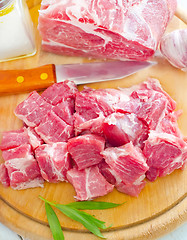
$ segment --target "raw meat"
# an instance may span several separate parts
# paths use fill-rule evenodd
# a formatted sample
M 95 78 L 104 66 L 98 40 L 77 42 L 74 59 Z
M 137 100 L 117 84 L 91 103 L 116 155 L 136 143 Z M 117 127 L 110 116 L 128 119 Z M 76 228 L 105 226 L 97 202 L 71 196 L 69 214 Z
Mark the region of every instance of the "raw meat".
M 67 172 L 67 177 L 69 182 L 74 186 L 76 193 L 77 194 L 75 198 L 80 201 L 91 200 L 97 197 L 106 195 L 107 194 L 112 191 L 114 186 L 107 182 L 100 172 L 99 173 L 99 168 L 96 166 L 92 166 L 94 167 L 90 167 L 83 170 L 79 170 L 75 167 Z
M 39 125 L 39 124 L 47 114 L 47 113 L 52 111 L 52 105 L 48 104 L 35 90 L 34 92 L 30 93 L 27 99 L 18 105 L 15 110 L 15 115 L 19 118 L 24 121 L 25 124 L 31 127 L 35 127 L 35 126 Z
M 24 127 L 22 129 L 12 131 L 4 132 L 3 131 L 3 136 L 0 147 L 1 150 L 5 150 L 18 147 L 24 144 L 31 144 L 31 145 L 33 148 L 34 149 L 43 143 L 43 141 L 38 135 L 35 131 L 34 128 L 28 127 L 29 128 Z
M 119 90 L 113 89 L 100 89 L 96 90 L 88 88 L 85 88 L 83 91 L 79 92 L 76 96 L 75 104 L 75 108 L 77 116 L 77 118 L 79 113 L 79 124 L 82 122 L 88 121 L 95 118 L 99 117 L 102 113 L 105 117 L 109 115 L 115 111 L 114 106 L 121 101 L 123 102 L 127 102 L 130 100 L 129 96 L 125 93 Z
M 176 104 L 174 100 L 162 89 L 157 79 L 148 79 L 148 81 L 144 82 L 137 87 L 136 88 L 130 95 L 130 99 L 127 103 L 123 104 L 121 102 L 115 106 L 116 110 L 116 111 L 123 112 L 135 113 L 137 116 L 139 118 L 146 122 L 151 130 L 155 130 L 157 126 L 162 120 L 165 116 L 175 110 L 176 106 Z
M 138 197 L 139 194 L 146 184 L 146 183 L 143 179 L 146 177 L 144 176 L 132 184 L 126 184 L 126 183 L 122 181 L 118 174 L 113 170 L 115 169 L 110 168 L 108 164 L 107 163 L 103 161 L 98 166 L 101 173 L 106 179 L 107 181 L 115 186 L 118 191 L 122 192 L 131 196 Z
M 31 151 L 31 146 L 27 144 L 23 145 L 19 147 L 3 151 L 3 157 L 5 161 L 5 167 L 7 168 L 8 174 L 10 181 L 10 186 L 14 189 L 23 189 L 35 187 L 42 187 L 43 185 L 43 179 L 41 176 L 39 167 L 37 161 L 35 160 L 33 155 Z
M 20 128 L 22 129 L 11 131 L 3 132 L 2 137 L 2 139 L 0 147 L 1 150 L 4 150 L 17 147 L 23 144 L 28 144 L 29 142 L 28 136 L 27 133 L 26 133 L 24 128 Z
M 39 136 L 43 139 L 45 143 L 66 142 L 65 141 L 74 136 L 74 132 L 73 127 L 67 124 L 54 113 L 53 112 L 49 112 L 42 121 L 39 125 L 39 126 L 35 128 L 35 130 Z
M 66 175 L 67 171 L 71 168 L 69 152 L 67 150 L 67 143 L 55 143 L 51 144 L 45 144 L 38 147 L 35 151 L 35 156 L 40 168 L 41 174 L 44 179 L 49 182 L 55 182 L 62 181 L 66 180 Z
M 18 159 L 23 158 L 28 159 L 33 158 L 33 153 L 31 147 L 31 145 L 29 144 L 23 144 L 18 147 L 10 149 L 5 150 L 2 152 L 2 156 L 5 161 L 11 160 L 12 159 L 16 159 L 14 158 Z
M 105 145 L 105 139 L 100 136 L 93 134 L 87 134 L 73 138 L 68 141 L 68 151 L 69 151 L 79 170 L 85 169 L 86 168 L 97 164 L 102 161 L 103 157 L 102 157 L 101 153 L 104 149 Z
M 29 138 L 29 142 L 31 145 L 33 149 L 35 149 L 39 146 L 44 143 L 40 136 L 36 133 L 35 129 L 31 127 L 29 127 L 25 129 L 25 132 L 26 130 Z
M 75 98 L 75 96 L 78 91 L 77 87 L 74 82 L 66 80 L 66 81 L 60 83 L 56 83 L 46 89 L 41 95 L 42 98 L 47 102 L 55 106 L 60 103 L 65 101 L 68 100 L 68 101 L 76 99 Z M 71 104 L 74 106 L 74 103 Z
M 181 168 L 186 160 L 187 158 L 187 143 L 180 138 L 177 137 L 171 134 L 165 133 L 161 133 L 154 131 L 150 131 L 149 137 L 147 141 L 146 139 L 145 146 L 143 152 L 147 159 L 147 163 L 150 168 L 146 174 L 147 178 L 151 181 L 152 181 L 156 180 L 157 176 L 161 177 L 171 173 L 172 172 L 176 169 Z
M 66 101 L 59 103 L 55 106 L 53 108 L 53 112 L 65 122 L 70 125 L 73 126 L 73 115 L 75 110 L 74 101 L 72 100 L 70 101 Z
M 135 114 L 131 114 L 125 113 L 127 114 L 117 113 L 113 113 L 106 118 L 103 123 L 103 131 L 106 138 L 112 146 L 120 146 L 132 141 L 134 145 L 136 145 L 142 148 L 143 148 L 144 144 L 144 141 L 147 139 L 148 135 L 148 129 L 147 125 L 137 118 Z
M 42 37 L 42 44 L 44 50 L 60 54 L 77 55 L 90 56 L 100 58 L 127 59 L 145 60 L 152 56 L 157 48 L 159 42 L 166 28 L 176 9 L 176 0 L 137 0 L 129 1 L 125 0 L 121 1 L 117 0 L 102 0 L 92 1 L 84 0 L 79 1 L 73 0 L 66 0 L 56 1 L 42 0 L 41 9 L 39 13 L 39 30 Z
M 171 173 L 176 169 L 184 169 L 187 162 L 187 141 L 183 136 L 178 127 L 177 120 L 181 114 L 181 110 L 175 111 L 176 103 L 162 88 L 158 81 L 153 78 L 147 81 L 129 88 L 121 89 L 100 89 L 96 90 L 86 87 L 79 93 L 74 83 L 67 81 L 49 87 L 41 96 L 35 91 L 31 93 L 27 99 L 18 105 L 15 112 L 24 122 L 25 126 L 19 130 L 4 132 L 0 147 L 5 163 L 0 165 L 0 181 L 5 186 L 10 186 L 15 189 L 23 189 L 31 187 L 43 186 L 44 179 L 49 182 L 69 181 L 75 188 L 78 200 L 88 200 L 109 193 L 115 186 L 118 191 L 137 197 L 145 185 L 145 176 L 151 181 Z M 58 0 L 60 5 L 62 0 Z
M 144 178 L 146 172 L 149 168 L 146 163 L 146 160 L 140 148 L 136 147 L 130 142 L 120 147 L 116 147 L 106 148 L 103 152 L 102 154 L 106 162 L 117 174 L 122 181 L 127 184 L 132 184 L 140 178 Z
M 178 111 L 170 113 L 168 113 L 164 116 L 159 123 L 156 128 L 156 131 L 159 132 L 171 134 L 177 137 L 182 138 L 182 133 L 181 133 L 179 128 L 178 125 L 177 121 L 179 116 L 180 116 L 182 112 L 179 109 Z
M 75 98 L 77 91 L 78 93 L 77 87 L 74 82 L 66 80 L 65 82 L 59 83 L 54 84 L 45 90 L 41 95 L 43 99 L 54 106 L 53 109 L 54 112 L 63 120 L 68 124 L 73 125 L 73 114 L 75 110 Z
M 91 133 L 101 135 L 103 135 L 103 123 L 105 119 L 105 118 L 102 113 L 97 118 L 89 120 L 85 122 L 82 122 L 82 120 L 79 120 L 80 116 L 78 113 L 78 116 L 75 112 L 74 117 L 74 124 L 75 134 L 76 136 L 83 133 L 83 134 L 87 133 Z M 79 121 L 81 122 L 79 125 Z
M 1 164 L 0 165 L 0 181 L 4 187 L 9 187 L 10 186 L 10 182 L 8 174 L 7 168 L 6 168 L 4 163 L 3 163 Z

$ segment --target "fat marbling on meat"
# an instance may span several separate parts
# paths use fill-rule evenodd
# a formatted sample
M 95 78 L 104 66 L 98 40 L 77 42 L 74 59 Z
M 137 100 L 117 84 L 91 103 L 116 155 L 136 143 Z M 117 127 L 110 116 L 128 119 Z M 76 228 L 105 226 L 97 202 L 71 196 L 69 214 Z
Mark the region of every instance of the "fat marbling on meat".
M 72 158 L 78 167 L 79 171 L 86 168 L 97 164 L 102 161 L 103 157 L 102 157 L 101 153 L 104 149 L 105 145 L 105 140 L 103 137 L 93 134 L 86 134 L 81 136 L 75 137 L 73 138 L 68 141 L 68 150 L 72 157 Z
M 112 191 L 114 186 L 108 182 L 106 180 L 102 175 L 99 170 L 98 166 L 93 166 L 83 169 L 84 170 L 79 170 L 75 167 L 67 172 L 67 177 L 69 182 L 74 186 L 76 193 L 77 194 L 75 198 L 80 201 L 92 200 L 93 199 L 97 197 L 105 195 Z
M 56 0 L 52 1 L 48 0 L 43 0 L 41 4 L 41 8 L 39 12 L 39 23 L 38 28 L 42 37 L 42 45 L 44 50 L 65 55 L 80 55 L 101 58 L 126 59 L 145 60 L 152 56 L 157 48 L 159 42 L 166 28 L 176 9 L 177 4 L 176 0 L 135 0 L 131 1 L 125 0 L 78 0 Z
M 67 149 L 67 143 L 63 142 L 57 142 L 59 143 L 45 144 L 44 144 L 39 147 L 35 150 L 35 156 L 40 168 L 41 174 L 44 179 L 49 182 L 53 182 L 55 183 L 61 181 L 65 181 L 66 179 L 66 175 L 67 171 L 71 168 L 70 156 Z

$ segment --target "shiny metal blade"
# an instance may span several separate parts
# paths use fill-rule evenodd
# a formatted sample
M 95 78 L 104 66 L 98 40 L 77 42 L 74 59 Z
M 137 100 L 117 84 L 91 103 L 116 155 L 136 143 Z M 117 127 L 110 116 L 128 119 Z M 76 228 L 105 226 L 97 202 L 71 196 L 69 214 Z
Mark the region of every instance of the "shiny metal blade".
M 144 61 L 146 62 L 136 61 L 112 61 L 110 62 L 95 62 L 91 63 L 75 64 L 60 65 L 56 65 L 56 74 L 57 82 L 61 82 L 67 79 L 70 80 L 74 81 L 77 85 L 82 84 L 111 80 L 120 79 L 128 76 L 142 69 L 152 66 L 156 64 L 156 62 L 152 62 Z

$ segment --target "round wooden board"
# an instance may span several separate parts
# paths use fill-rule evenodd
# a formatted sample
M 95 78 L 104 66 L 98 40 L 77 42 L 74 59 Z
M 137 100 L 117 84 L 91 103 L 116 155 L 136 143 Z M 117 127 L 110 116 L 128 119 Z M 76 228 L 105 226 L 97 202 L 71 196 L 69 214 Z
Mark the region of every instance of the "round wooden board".
M 107 225 L 113 224 L 112 228 L 103 234 L 110 240 L 116 239 L 119 240 L 123 239 L 127 240 L 134 239 L 154 239 L 170 231 L 183 222 L 187 220 L 187 168 L 183 171 L 177 170 L 170 175 L 159 179 L 153 183 L 148 182 L 145 188 L 137 198 L 130 197 L 115 190 L 106 196 L 96 199 L 99 200 L 119 203 L 126 202 L 124 205 L 114 209 L 99 211 L 87 211 L 92 214 L 98 218 L 105 221 Z M 46 183 L 43 189 L 39 188 L 17 191 L 0 186 L 0 221 L 23 236 L 30 239 L 45 240 L 52 238 L 47 222 L 44 205 L 42 201 L 37 197 L 40 195 L 49 200 L 61 203 L 68 203 L 74 201 L 73 197 L 75 194 L 73 187 L 67 183 L 52 184 Z M 89 86 L 95 88 L 107 88 L 128 87 L 143 81 L 148 77 L 154 77 L 159 79 L 161 84 L 166 91 L 176 100 L 178 108 L 183 110 L 183 114 L 179 120 L 179 126 L 184 135 L 187 135 L 187 74 L 174 68 L 165 60 L 160 55 L 154 59 L 159 62 L 156 66 L 142 71 L 127 78 L 120 80 L 91 84 Z M 67 63 L 88 62 L 89 60 L 85 58 L 81 58 L 65 57 L 43 52 L 40 48 L 40 44 L 41 40 L 37 30 L 37 22 L 39 5 L 34 6 L 39 1 L 29 1 L 31 15 L 35 26 L 37 47 L 37 55 L 32 57 L 4 63 L 0 63 L 0 69 L 30 68 L 49 63 Z M 13 112 L 17 104 L 26 98 L 27 94 L 18 94 L 20 95 L 0 96 L 0 132 L 13 129 L 17 129 L 21 126 L 21 122 L 14 116 Z M 79 224 L 65 217 L 57 211 L 59 218 L 67 240 L 74 239 L 88 240 L 97 239 L 89 233 Z M 169 26 L 168 31 L 179 28 L 186 28 L 186 26 L 175 17 Z M 82 89 L 81 85 L 78 89 Z

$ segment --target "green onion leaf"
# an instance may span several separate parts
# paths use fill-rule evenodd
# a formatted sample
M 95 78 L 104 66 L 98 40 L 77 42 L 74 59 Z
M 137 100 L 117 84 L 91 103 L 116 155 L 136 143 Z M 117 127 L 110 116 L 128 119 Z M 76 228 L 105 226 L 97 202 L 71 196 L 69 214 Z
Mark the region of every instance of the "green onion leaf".
M 121 205 L 124 203 L 120 204 L 112 203 L 108 202 L 104 202 L 88 201 L 84 201 L 80 202 L 73 202 L 65 205 L 71 207 L 78 209 L 85 210 L 87 209 L 94 210 L 100 209 L 99 210 L 103 209 L 107 209 L 116 207 Z
M 105 226 L 105 222 L 97 219 L 93 216 L 85 212 L 79 210 L 91 209 L 89 210 L 102 209 L 106 209 L 113 208 L 119 206 L 123 204 L 118 204 L 107 202 L 97 202 L 89 201 L 75 202 L 64 205 L 62 204 L 56 204 L 47 200 L 40 196 L 38 197 L 45 202 L 46 210 L 49 223 L 51 230 L 53 234 L 54 240 L 61 240 L 65 239 L 62 237 L 58 238 L 58 233 L 61 232 L 62 236 L 63 236 L 62 230 L 58 219 L 50 204 L 58 209 L 64 214 L 70 218 L 81 223 L 82 225 L 95 235 L 101 238 L 105 238 L 100 231 L 100 229 L 106 229 L 112 226 L 107 227 Z
M 52 208 L 49 204 L 50 203 L 45 202 L 45 206 L 47 217 L 49 224 L 53 237 L 54 240 L 64 240 L 64 236 L 62 231 L 60 223 L 56 215 L 56 214 Z
M 99 229 L 95 223 L 96 221 L 95 222 L 91 222 L 90 219 L 88 219 L 87 215 L 86 215 L 80 211 L 76 209 L 72 208 L 71 207 L 59 204 L 57 204 L 56 207 L 57 208 L 67 216 L 72 219 L 79 222 L 86 228 L 95 235 L 101 238 L 105 238 L 101 233 Z

